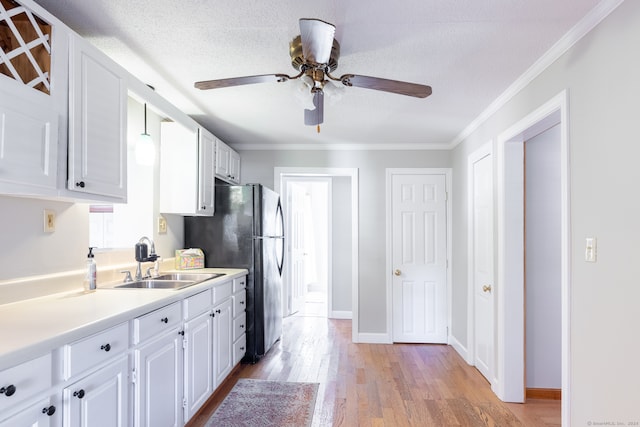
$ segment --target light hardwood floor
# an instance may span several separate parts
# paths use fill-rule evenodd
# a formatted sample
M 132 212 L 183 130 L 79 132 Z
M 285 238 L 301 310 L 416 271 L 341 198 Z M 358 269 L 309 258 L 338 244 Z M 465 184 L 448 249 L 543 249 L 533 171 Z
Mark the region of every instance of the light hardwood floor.
M 491 391 L 488 383 L 475 368 L 471 367 L 450 347 L 445 345 L 375 344 L 352 344 L 351 339 L 351 320 L 334 320 L 318 317 L 293 316 L 283 320 L 283 338 L 256 365 L 240 365 L 187 426 L 192 427 L 203 426 L 239 378 L 248 378 L 320 383 L 313 423 L 316 426 L 560 426 L 560 401 L 531 400 L 524 404 L 507 404 L 500 401 Z

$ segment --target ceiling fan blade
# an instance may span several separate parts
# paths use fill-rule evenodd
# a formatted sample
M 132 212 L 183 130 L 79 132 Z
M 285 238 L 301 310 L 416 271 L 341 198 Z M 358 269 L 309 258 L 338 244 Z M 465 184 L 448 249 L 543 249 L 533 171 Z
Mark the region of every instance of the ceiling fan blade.
M 197 82 L 193 85 L 200 90 L 214 89 L 251 84 L 273 82 L 283 82 L 295 78 L 284 74 L 269 74 L 265 75 L 260 75 L 211 80 Z
M 315 126 L 323 123 L 324 96 L 323 90 L 318 90 L 314 92 L 313 103 L 316 108 L 312 110 L 306 109 L 304 111 L 304 121 L 305 125 Z
M 318 64 L 327 64 L 329 61 L 335 33 L 335 26 L 329 23 L 316 19 L 301 18 L 299 21 L 303 55 L 306 60 Z
M 339 80 L 346 86 L 353 86 L 382 91 L 421 98 L 425 98 L 432 94 L 432 89 L 430 86 L 412 83 L 381 78 L 357 75 L 347 74 L 340 77 Z

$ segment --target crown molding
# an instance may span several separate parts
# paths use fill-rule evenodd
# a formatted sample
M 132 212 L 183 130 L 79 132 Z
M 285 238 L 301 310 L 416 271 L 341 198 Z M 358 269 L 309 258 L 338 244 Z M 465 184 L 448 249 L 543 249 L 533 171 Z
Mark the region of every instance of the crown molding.
M 240 151 L 259 150 L 305 150 L 328 151 L 373 151 L 377 150 L 384 151 L 397 151 L 418 150 L 422 151 L 427 150 L 448 150 L 451 148 L 449 144 L 409 143 L 359 144 L 320 144 L 316 143 L 304 144 L 244 144 L 230 144 L 234 150 Z
M 526 71 L 515 81 L 460 133 L 448 144 L 448 148 L 453 149 L 468 137 L 517 94 L 522 90 L 581 39 L 618 7 L 625 0 L 603 0 L 561 38 Z

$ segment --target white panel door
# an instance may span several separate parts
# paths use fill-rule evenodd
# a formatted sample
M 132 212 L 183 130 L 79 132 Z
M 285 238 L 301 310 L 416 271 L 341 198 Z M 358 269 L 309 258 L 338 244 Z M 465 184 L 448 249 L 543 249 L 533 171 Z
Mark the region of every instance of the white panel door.
M 447 270 L 446 201 L 446 179 L 444 174 L 393 174 L 392 179 L 392 230 L 393 342 L 433 343 L 447 343 L 447 304 L 446 275 Z
M 470 171 L 472 178 L 471 220 L 472 248 L 472 257 L 471 261 L 474 301 L 474 321 L 475 329 L 474 352 L 474 363 L 478 370 L 491 382 L 493 366 L 494 329 L 493 292 L 493 187 L 491 154 L 486 154 L 470 161 Z
M 305 227 L 306 222 L 305 211 L 305 201 L 306 189 L 302 186 L 294 182 L 288 182 L 290 201 L 289 209 L 291 214 L 290 219 L 291 253 L 290 273 L 291 283 L 291 314 L 298 312 L 304 307 L 306 296 L 306 245 L 305 238 L 306 234 Z

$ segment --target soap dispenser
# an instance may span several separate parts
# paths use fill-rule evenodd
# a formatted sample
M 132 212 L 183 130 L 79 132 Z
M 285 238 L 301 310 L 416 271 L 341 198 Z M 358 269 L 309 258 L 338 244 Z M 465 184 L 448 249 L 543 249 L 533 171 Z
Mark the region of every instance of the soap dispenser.
M 89 252 L 87 256 L 87 261 L 86 274 L 84 282 L 84 287 L 86 291 L 91 291 L 96 289 L 96 265 L 93 252 L 94 247 L 89 247 Z

